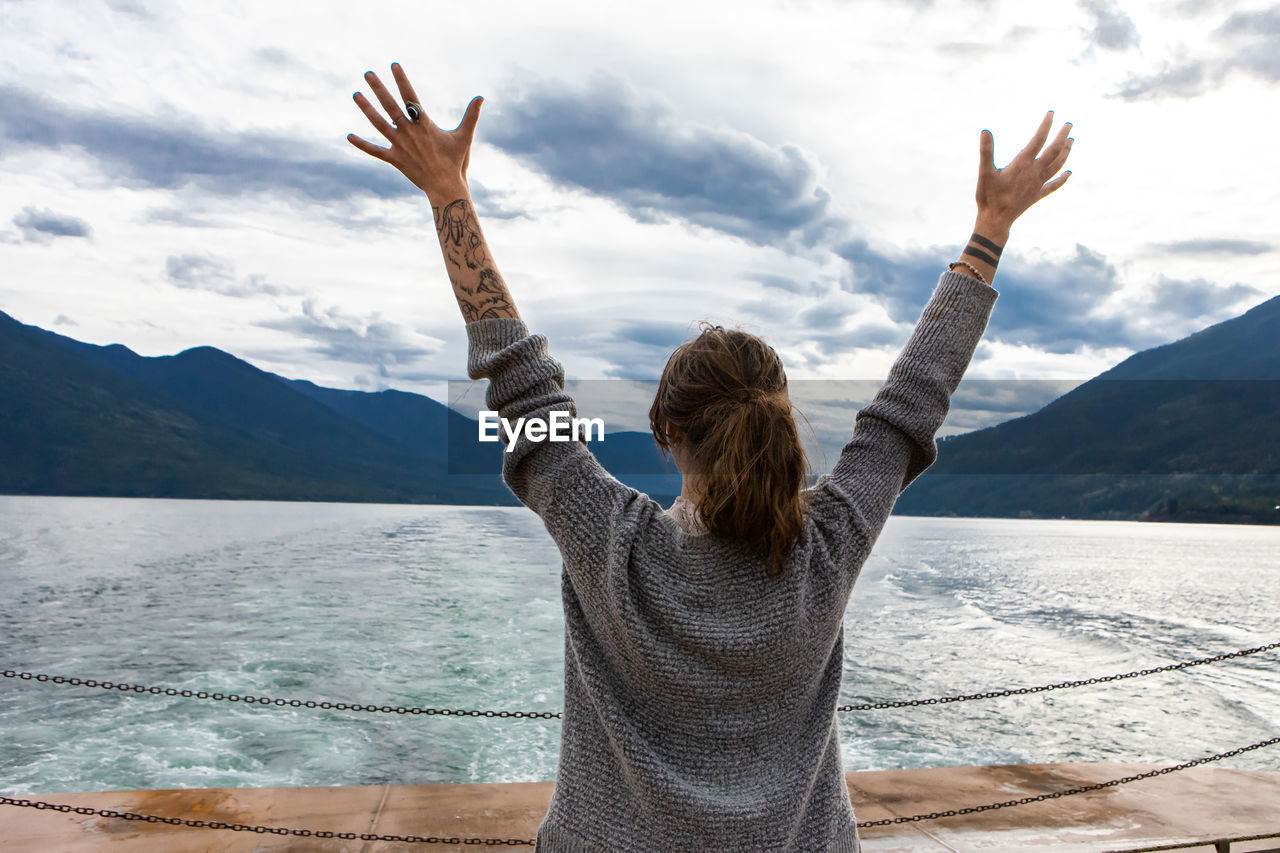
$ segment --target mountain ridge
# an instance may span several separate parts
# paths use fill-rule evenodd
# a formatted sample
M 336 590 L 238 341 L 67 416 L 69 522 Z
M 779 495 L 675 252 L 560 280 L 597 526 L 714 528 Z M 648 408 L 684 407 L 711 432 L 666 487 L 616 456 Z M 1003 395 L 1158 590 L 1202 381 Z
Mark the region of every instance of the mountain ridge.
M 270 373 L 214 346 L 194 346 L 170 356 L 141 356 L 123 344 L 93 345 L 25 324 L 0 311 L 0 407 L 9 414 L 0 421 L 0 492 L 20 493 L 511 504 L 515 500 L 500 482 L 501 446 L 476 443 L 477 422 L 424 395 L 390 389 L 375 392 L 335 389 Z M 896 514 L 1165 519 L 1274 523 L 1280 515 L 1269 507 L 1280 502 L 1280 448 L 1273 425 L 1280 416 L 1280 300 L 1277 295 L 1239 315 L 1127 358 L 1032 413 L 939 442 L 940 459 L 899 497 Z M 642 491 L 667 500 L 679 491 L 679 476 L 647 432 L 617 432 L 593 449 L 608 470 Z
M 1139 351 L 1028 415 L 941 441 L 939 460 L 900 496 L 895 511 L 917 515 L 965 515 L 1280 523 L 1280 446 L 1274 425 L 1280 421 L 1280 299 L 1277 295 L 1240 314 L 1163 345 Z

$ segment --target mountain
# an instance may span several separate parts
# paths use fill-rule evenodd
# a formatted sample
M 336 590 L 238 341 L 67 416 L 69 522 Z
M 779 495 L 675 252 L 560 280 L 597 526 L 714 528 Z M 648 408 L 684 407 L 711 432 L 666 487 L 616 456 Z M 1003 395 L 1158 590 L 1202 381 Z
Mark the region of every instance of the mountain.
M 478 422 L 428 397 L 399 391 L 364 392 L 323 388 L 305 380 L 284 380 L 301 392 L 371 430 L 423 455 L 444 460 L 453 475 L 500 474 L 502 458 L 497 446 L 478 442 Z M 663 455 L 649 432 L 617 431 L 606 434 L 603 441 L 594 442 L 591 448 L 603 466 L 622 481 L 663 501 L 679 493 L 681 486 L 680 475 L 671 460 Z
M 173 356 L 143 357 L 120 345 L 95 346 L 18 322 L 0 311 L 0 493 L 495 504 L 515 503 L 499 479 L 502 445 L 478 443 L 476 422 L 429 398 L 399 391 L 340 391 L 278 376 L 211 347 L 196 347 Z M 1280 421 L 1280 296 L 1241 315 L 1166 345 L 1140 352 L 1027 416 L 940 442 L 940 459 L 899 497 L 897 514 L 1280 522 L 1280 446 L 1274 425 Z M 678 492 L 680 479 L 647 432 L 618 432 L 593 446 L 603 465 L 629 484 L 665 501 Z
M 476 422 L 425 396 L 394 391 L 372 393 L 331 389 L 269 373 L 213 347 L 196 347 L 173 356 L 143 357 L 121 345 L 97 346 L 22 324 L 0 311 L 0 475 L 0 493 L 347 501 L 512 504 L 516 501 L 500 480 L 501 445 L 478 443 Z M 615 432 L 599 446 L 601 459 L 629 482 L 661 498 L 679 492 L 679 476 L 631 476 L 630 471 L 675 471 L 660 461 L 651 435 Z
M 477 423 L 427 396 L 392 390 L 365 392 L 324 388 L 306 380 L 291 380 L 278 378 L 300 393 L 351 421 L 399 445 L 429 458 L 444 462 L 448 448 L 447 438 L 454 431 L 474 436 Z M 490 452 L 466 467 L 489 473 L 497 473 L 500 468 L 500 457 Z
M 1280 297 L 1275 297 L 1238 316 L 1166 345 L 1139 352 L 1030 415 L 941 441 L 938 461 L 901 495 L 895 509 L 899 514 L 1028 517 L 1123 518 L 1280 524 L 1280 443 L 1275 426 L 1280 420 Z
M 200 347 L 170 357 L 144 358 L 120 345 L 97 347 L 23 324 L 0 312 L 0 466 L 0 493 L 296 500 L 467 503 L 513 503 L 510 493 L 491 478 L 446 478 L 442 462 L 407 449 L 293 390 L 277 378 L 214 348 Z

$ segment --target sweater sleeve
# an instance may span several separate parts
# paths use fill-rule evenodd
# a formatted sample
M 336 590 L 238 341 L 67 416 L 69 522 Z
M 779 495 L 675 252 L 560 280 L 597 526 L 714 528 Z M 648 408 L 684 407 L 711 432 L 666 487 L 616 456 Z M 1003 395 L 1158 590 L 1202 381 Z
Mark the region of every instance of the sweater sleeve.
M 616 601 L 618 585 L 626 580 L 604 576 L 605 567 L 620 563 L 607 557 L 628 544 L 627 531 L 637 529 L 641 514 L 651 511 L 651 499 L 608 474 L 582 440 L 557 441 L 529 439 L 522 431 L 503 455 L 503 479 L 519 500 L 539 515 L 561 551 L 573 588 L 584 605 L 606 607 Z M 549 354 L 545 335 L 531 335 L 524 322 L 514 318 L 495 318 L 468 323 L 469 352 L 468 373 L 471 379 L 489 379 L 485 405 L 513 425 L 521 418 L 539 419 L 550 425 L 553 412 L 564 412 L 570 420 L 578 415 L 573 399 L 565 391 L 563 366 Z M 504 443 L 508 440 L 504 430 L 499 430 Z
M 871 402 L 856 414 L 853 438 L 844 448 L 834 470 L 815 487 L 815 518 L 825 529 L 829 543 L 844 544 L 845 562 L 855 572 L 862 560 L 850 559 L 849 545 L 864 558 L 878 537 L 900 493 L 938 458 L 935 436 L 948 414 L 951 398 L 971 360 L 999 294 L 992 287 L 964 274 L 945 272 L 885 382 Z

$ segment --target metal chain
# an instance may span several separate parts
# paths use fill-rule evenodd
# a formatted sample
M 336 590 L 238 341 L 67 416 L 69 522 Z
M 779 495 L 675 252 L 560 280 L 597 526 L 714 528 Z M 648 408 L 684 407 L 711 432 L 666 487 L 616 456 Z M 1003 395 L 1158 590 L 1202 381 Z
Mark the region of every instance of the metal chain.
M 360 712 L 500 718 L 554 719 L 563 716 L 560 712 L 505 711 L 428 708 L 275 698 L 240 694 L 157 687 L 11 670 L 3 670 L 0 674 L 6 678 L 137 693 L 277 706 Z M 1182 669 L 1260 653 L 1280 648 L 1280 641 L 1270 644 L 1194 660 L 1126 673 L 1032 687 L 1027 687 L 944 697 L 846 705 L 837 707 L 839 712 L 874 710 L 931 705 L 1036 693 L 1115 681 Z
M 548 719 L 562 717 L 560 712 L 503 711 L 425 708 L 292 699 L 158 687 L 7 670 L 0 673 L 7 678 L 75 686 L 80 686 L 144 694 L 161 695 L 278 706 L 361 712 L 392 713 L 404 715 L 432 715 L 511 718 L 539 718 Z
M 188 819 L 81 807 L 0 796 L 0 805 L 6 805 L 154 823 L 279 835 L 373 841 L 389 841 L 405 843 L 506 846 L 535 846 L 536 841 L 527 839 L 491 839 L 450 837 L 381 835 L 370 833 L 334 832 Z M 858 828 L 865 828 L 931 820 L 976 813 L 1027 804 L 1102 789 L 1173 772 L 1235 756 L 1253 750 L 1280 743 L 1280 736 L 1271 739 L 1181 764 L 1085 786 L 1018 799 L 972 807 L 857 823 Z
M 1133 678 L 1164 672 L 1168 672 L 1245 656 L 1280 648 L 1280 641 L 1266 645 L 1184 662 L 1119 674 L 1072 681 L 1067 681 L 1046 685 L 924 699 L 877 702 L 839 706 L 836 710 L 841 712 L 873 710 L 943 704 L 963 701 L 996 698 L 1012 695 L 1024 695 Z
M 438 844 L 505 846 L 534 846 L 536 841 L 523 839 L 496 839 L 420 836 L 383 835 L 369 833 L 339 832 L 240 824 L 162 816 L 83 807 L 6 797 L 0 797 L 0 804 L 92 816 L 98 816 L 142 822 L 279 835 L 288 835 L 315 838 Z
M 883 826 L 970 814 L 1058 798 L 1120 785 L 1138 780 L 1170 773 L 1235 756 L 1245 752 L 1280 743 L 1280 736 L 1243 747 L 1169 767 L 1123 777 L 1100 783 L 1013 800 L 984 805 L 924 814 L 865 822 L 858 822 L 858 827 Z

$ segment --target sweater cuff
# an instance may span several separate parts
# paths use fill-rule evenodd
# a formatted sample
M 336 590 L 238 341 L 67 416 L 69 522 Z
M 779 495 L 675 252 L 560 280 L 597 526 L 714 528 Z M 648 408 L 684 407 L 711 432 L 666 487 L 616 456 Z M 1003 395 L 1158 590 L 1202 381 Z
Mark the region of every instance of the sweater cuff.
M 528 337 L 530 333 L 525 322 L 518 318 L 489 318 L 466 324 L 469 345 L 468 368 L 468 377 L 473 380 L 488 378 L 494 365 L 495 357 L 508 347 Z
M 942 274 L 938 283 L 937 292 L 943 299 L 945 304 L 950 304 L 957 300 L 969 300 L 977 297 L 982 304 L 987 305 L 994 303 L 1000 294 L 993 286 L 983 283 L 973 276 L 948 270 Z

